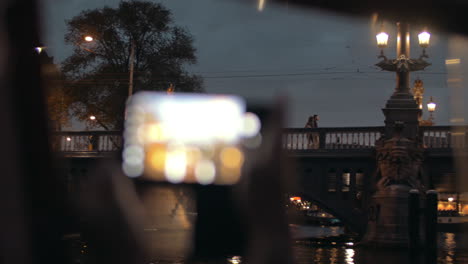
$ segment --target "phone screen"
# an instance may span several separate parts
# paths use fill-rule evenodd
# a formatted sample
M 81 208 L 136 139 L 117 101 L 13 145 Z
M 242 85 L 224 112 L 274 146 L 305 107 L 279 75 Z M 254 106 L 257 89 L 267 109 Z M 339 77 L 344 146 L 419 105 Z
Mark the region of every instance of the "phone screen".
M 260 121 L 253 113 L 246 113 L 246 103 L 241 97 L 227 95 L 189 94 L 170 94 L 158 92 L 140 92 L 132 96 L 127 107 L 127 117 L 125 123 L 123 159 L 122 167 L 125 174 L 131 177 L 141 177 L 145 179 L 175 183 L 189 183 L 229 185 L 236 183 L 239 179 L 244 161 L 244 151 L 245 143 L 251 142 L 260 131 Z

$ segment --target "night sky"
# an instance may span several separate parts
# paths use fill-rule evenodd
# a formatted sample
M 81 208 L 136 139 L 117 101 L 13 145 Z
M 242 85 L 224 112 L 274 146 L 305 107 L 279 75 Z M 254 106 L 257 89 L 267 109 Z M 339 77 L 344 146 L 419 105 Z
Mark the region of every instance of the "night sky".
M 172 11 L 175 23 L 186 28 L 194 36 L 198 59 L 198 64 L 187 67 L 187 71 L 203 75 L 205 88 L 209 93 L 232 93 L 251 99 L 270 101 L 276 96 L 287 96 L 289 100 L 288 127 L 303 127 L 309 115 L 316 114 L 320 116 L 319 127 L 340 126 L 382 126 L 384 117 L 381 109 L 395 88 L 395 74 L 381 71 L 373 65 L 378 62 L 377 56 L 379 51 L 375 43 L 375 35 L 379 31 L 381 22 L 370 17 L 360 19 L 344 17 L 312 10 L 303 10 L 290 6 L 277 6 L 267 2 L 262 12 L 257 9 L 256 1 L 216 0 L 168 0 L 160 2 Z M 468 58 L 465 49 L 467 40 L 439 32 L 432 32 L 431 44 L 427 51 L 432 65 L 424 71 L 411 74 L 412 82 L 417 76 L 424 81 L 426 103 L 431 95 L 439 105 L 435 115 L 437 125 L 448 125 L 453 117 L 466 116 L 466 110 L 460 108 L 467 97 L 465 92 L 454 94 L 454 88 L 450 87 L 448 70 L 444 60 L 451 58 Z M 44 41 L 50 53 L 58 63 L 71 53 L 71 48 L 64 45 L 63 36 L 66 30 L 65 21 L 85 9 L 118 5 L 119 0 L 46 0 L 44 4 L 43 17 L 45 36 Z M 395 57 L 396 27 L 391 22 L 385 21 L 385 29 L 390 35 L 389 46 L 385 51 L 389 57 Z M 417 33 L 422 27 L 413 25 L 411 57 L 419 57 L 421 50 L 417 44 Z

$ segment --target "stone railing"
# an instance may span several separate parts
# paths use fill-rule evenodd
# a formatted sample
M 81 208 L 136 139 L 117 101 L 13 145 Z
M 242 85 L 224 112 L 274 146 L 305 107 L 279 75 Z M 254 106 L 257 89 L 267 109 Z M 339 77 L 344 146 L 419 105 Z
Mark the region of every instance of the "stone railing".
M 369 149 L 375 147 L 375 141 L 383 134 L 384 127 L 339 127 L 337 128 L 317 128 L 313 129 L 303 128 L 285 128 L 283 134 L 283 148 L 289 150 L 334 150 L 357 149 Z
M 285 128 L 283 131 L 283 148 L 292 151 L 310 151 L 333 150 L 360 150 L 371 149 L 375 146 L 375 142 L 383 133 L 385 127 L 339 127 L 335 128 L 317 128 L 313 129 L 299 128 Z M 91 131 L 69 132 L 62 131 L 52 133 L 52 147 L 54 151 L 71 153 L 78 152 L 112 152 L 119 151 L 122 146 L 122 141 L 121 132 L 117 131 Z M 468 148 L 468 126 L 434 126 L 432 127 L 421 127 L 420 131 L 423 138 L 424 146 L 429 149 L 455 149 Z
M 451 148 L 456 149 L 468 148 L 468 126 L 430 126 L 426 127 L 421 127 L 421 132 L 423 136 L 423 142 L 425 147 L 431 149 L 447 149 Z
M 122 146 L 122 141 L 121 132 L 117 131 L 89 131 L 69 132 L 61 131 L 52 133 L 51 140 L 52 146 L 52 150 L 58 152 L 114 152 L 120 150 Z

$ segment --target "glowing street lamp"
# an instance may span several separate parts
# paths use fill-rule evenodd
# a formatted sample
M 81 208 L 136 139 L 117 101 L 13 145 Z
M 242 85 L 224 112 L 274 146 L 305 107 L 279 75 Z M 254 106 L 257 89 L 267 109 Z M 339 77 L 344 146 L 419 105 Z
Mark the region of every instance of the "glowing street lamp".
M 419 43 L 420 47 L 425 48 L 427 48 L 429 46 L 430 38 L 430 33 L 426 32 L 428 31 L 423 31 L 418 35 Z
M 89 119 L 94 121 L 95 119 L 96 121 L 96 117 L 93 115 L 92 114 L 89 118 Z
M 430 114 L 429 119 L 429 121 L 428 119 L 430 125 L 432 125 L 434 124 L 434 120 L 433 113 L 436 109 L 436 105 L 437 106 L 432 97 L 431 95 L 430 100 L 427 105 L 428 110 Z
M 436 107 L 437 106 L 435 102 L 434 102 L 432 97 L 430 97 L 430 100 L 427 105 L 428 109 L 429 112 L 431 113 L 435 111 Z
M 92 36 L 88 35 L 84 37 L 84 40 L 87 42 L 92 42 L 94 39 Z
M 428 31 L 423 31 L 418 35 L 419 43 L 420 47 L 423 48 L 422 57 L 429 57 L 426 54 L 425 49 L 429 46 L 430 38 L 430 33 L 426 32 Z
M 378 47 L 381 48 L 386 48 L 388 43 L 388 39 L 389 35 L 385 32 L 383 32 L 383 31 L 376 35 L 377 43 Z
M 385 32 L 383 31 L 376 35 L 377 43 L 377 45 L 381 50 L 380 56 L 378 57 L 384 57 L 384 54 L 383 49 L 387 47 L 388 41 L 388 40 L 389 35 Z

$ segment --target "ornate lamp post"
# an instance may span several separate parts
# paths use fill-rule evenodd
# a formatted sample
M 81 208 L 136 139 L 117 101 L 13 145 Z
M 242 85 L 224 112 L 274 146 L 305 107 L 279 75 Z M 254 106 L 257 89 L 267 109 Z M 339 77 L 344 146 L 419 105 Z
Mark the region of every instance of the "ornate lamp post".
M 374 213 L 369 218 L 367 232 L 363 240 L 364 244 L 368 243 L 374 246 L 389 247 L 409 247 L 411 243 L 419 235 L 415 235 L 410 238 L 408 230 L 410 229 L 409 216 L 409 211 L 419 211 L 419 208 L 411 208 L 408 201 L 410 190 L 414 193 L 425 192 L 424 184 L 419 175 L 422 175 L 423 149 L 421 140 L 418 136 L 419 124 L 422 102 L 417 102 L 410 90 L 410 72 L 424 69 L 431 64 L 424 60 L 428 57 L 425 51 L 429 44 L 430 34 L 426 32 L 419 33 L 419 43 L 423 50 L 419 58 L 414 59 L 410 58 L 410 40 L 409 25 L 405 23 L 397 23 L 398 30 L 397 37 L 396 59 L 390 59 L 386 57 L 383 50 L 387 47 L 389 36 L 384 32 L 377 33 L 377 44 L 381 51 L 378 57 L 383 60 L 375 64 L 383 70 L 396 72 L 396 86 L 395 90 L 382 110 L 385 116 L 385 133 L 376 143 L 376 150 L 377 170 L 375 178 L 377 192 L 372 195 L 369 211 Z M 418 234 L 418 230 L 412 229 L 413 233 Z
M 410 42 L 409 25 L 406 23 L 397 23 L 398 30 L 397 37 L 397 59 L 388 59 L 384 54 L 383 49 L 387 47 L 387 43 L 389 38 L 388 34 L 383 31 L 376 35 L 377 40 L 377 44 L 381 51 L 378 57 L 382 59 L 376 66 L 380 67 L 382 70 L 395 72 L 397 84 L 394 93 L 387 102 L 386 106 L 383 110 L 386 118 L 385 122 L 386 126 L 386 136 L 392 136 L 395 122 L 402 122 L 406 125 L 402 132 L 405 137 L 414 138 L 417 136 L 418 126 L 418 117 L 421 111 L 416 103 L 410 90 L 410 72 L 422 70 L 431 64 L 424 60 L 429 57 L 424 50 L 429 46 L 430 35 L 427 31 L 421 32 L 418 36 L 419 40 L 419 44 L 423 49 L 422 54 L 416 59 L 410 58 Z

